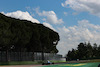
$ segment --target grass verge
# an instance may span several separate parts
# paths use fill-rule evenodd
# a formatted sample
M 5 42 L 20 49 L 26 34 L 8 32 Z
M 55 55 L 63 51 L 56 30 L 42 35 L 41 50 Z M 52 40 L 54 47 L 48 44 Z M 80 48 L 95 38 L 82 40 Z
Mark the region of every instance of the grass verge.
M 90 60 L 85 60 L 73 61 L 68 61 L 65 63 L 91 63 L 100 62 L 100 59 L 94 59 Z
M 40 61 L 39 61 L 13 61 L 9 62 L 0 62 L 1 67 L 3 65 L 31 65 L 36 64 L 34 65 L 39 64 L 43 63 Z
M 42 64 L 42 61 L 12 61 L 10 62 L 0 62 L 0 66 L 5 65 L 33 65 Z M 100 62 L 100 59 L 96 59 L 92 60 L 86 60 L 74 61 L 66 61 L 68 62 L 64 61 L 57 61 L 53 60 L 50 62 L 59 63 L 57 64 L 62 63 L 87 63 L 96 62 Z

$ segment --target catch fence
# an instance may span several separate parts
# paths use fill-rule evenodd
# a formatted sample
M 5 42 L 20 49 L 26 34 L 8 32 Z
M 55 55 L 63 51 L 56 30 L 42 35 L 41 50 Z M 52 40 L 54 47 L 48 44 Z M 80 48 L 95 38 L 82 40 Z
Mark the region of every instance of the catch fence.
M 38 52 L 33 52 L 35 53 L 31 52 L 8 52 L 8 53 L 4 51 L 0 51 L 0 62 L 5 61 L 41 61 L 42 59 L 42 53 Z M 63 56 L 58 54 L 52 53 L 44 53 L 44 60 L 60 60 L 62 57 Z

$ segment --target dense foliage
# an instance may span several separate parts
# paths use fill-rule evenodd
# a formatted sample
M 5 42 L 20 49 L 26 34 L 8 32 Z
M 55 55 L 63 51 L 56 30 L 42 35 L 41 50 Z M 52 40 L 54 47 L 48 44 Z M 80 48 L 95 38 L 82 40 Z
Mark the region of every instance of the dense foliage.
M 40 52 L 42 51 L 52 53 L 50 52 L 57 53 L 58 51 L 58 49 L 57 51 L 56 46 L 59 40 L 59 36 L 58 33 L 46 27 L 41 24 L 33 23 L 29 21 L 16 19 L 14 18 L 8 17 L 0 13 L 0 51 L 8 51 L 6 50 L 11 51 L 27 51 L 34 52 L 32 51 Z
M 72 49 L 72 51 L 69 51 L 67 55 L 67 60 L 75 60 L 79 59 L 83 60 L 94 59 L 100 59 L 100 44 L 98 47 L 96 43 L 92 45 L 94 46 L 91 46 L 91 43 L 80 43 L 77 48 L 78 49 Z

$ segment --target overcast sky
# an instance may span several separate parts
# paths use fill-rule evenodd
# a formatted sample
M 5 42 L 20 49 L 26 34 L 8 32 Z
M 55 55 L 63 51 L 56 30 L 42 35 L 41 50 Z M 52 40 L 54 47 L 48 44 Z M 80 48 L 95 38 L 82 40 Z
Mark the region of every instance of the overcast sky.
M 0 12 L 6 15 L 6 16 L 10 16 L 16 18 L 28 20 L 32 21 L 34 23 L 40 23 L 58 32 L 60 36 L 60 40 L 57 46 L 58 51 L 59 49 L 59 54 L 65 55 L 70 50 L 73 48 L 75 49 L 80 42 L 91 42 L 91 44 L 96 43 L 99 45 L 100 43 L 100 11 L 100 0 L 0 0 Z

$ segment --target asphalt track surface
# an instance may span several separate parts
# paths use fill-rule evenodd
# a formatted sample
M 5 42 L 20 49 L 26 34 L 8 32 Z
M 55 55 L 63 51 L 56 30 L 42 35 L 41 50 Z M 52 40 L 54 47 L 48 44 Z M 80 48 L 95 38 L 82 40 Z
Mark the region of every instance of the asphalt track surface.
M 60 64 L 48 65 L 17 65 L 5 66 L 0 66 L 1 67 L 98 67 L 98 66 L 100 63 L 100 62 L 96 63 L 72 63 Z

